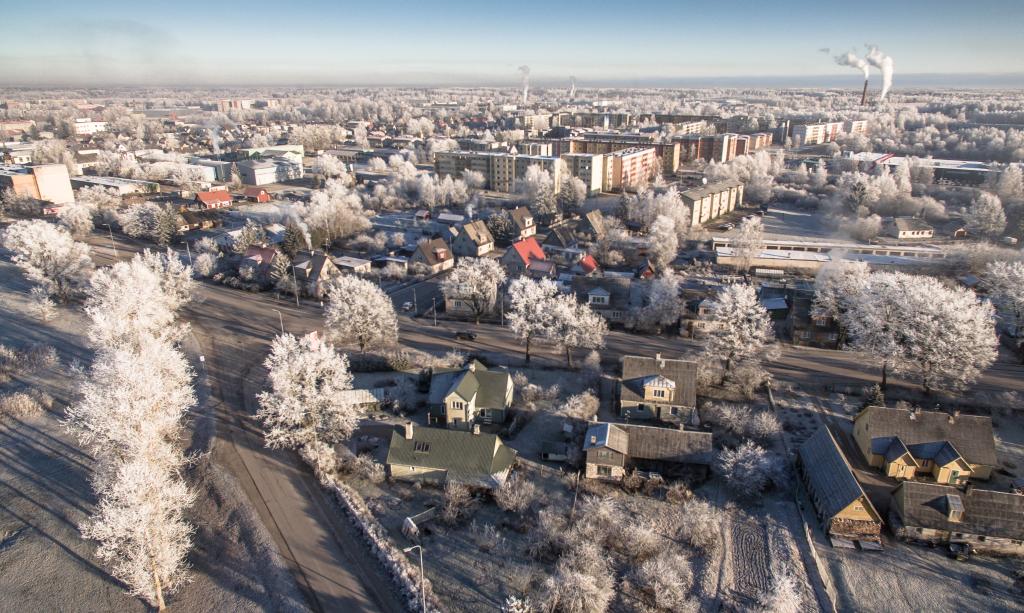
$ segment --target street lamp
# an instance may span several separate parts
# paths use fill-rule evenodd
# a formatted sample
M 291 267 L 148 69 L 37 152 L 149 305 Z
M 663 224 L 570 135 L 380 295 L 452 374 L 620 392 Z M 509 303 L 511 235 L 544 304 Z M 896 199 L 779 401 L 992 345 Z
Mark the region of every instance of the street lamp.
M 427 612 L 424 587 L 423 555 L 423 548 L 419 545 L 416 545 L 403 549 L 403 552 L 408 554 L 417 549 L 419 550 L 420 578 L 420 586 L 421 604 L 423 613 Z
M 108 228 L 109 235 L 115 260 L 116 260 L 118 256 L 117 252 L 116 245 L 113 238 L 111 224 L 102 224 Z
M 271 309 L 274 310 L 279 316 L 280 323 L 282 335 L 285 334 L 285 329 L 283 321 L 283 317 L 281 311 L 277 309 Z

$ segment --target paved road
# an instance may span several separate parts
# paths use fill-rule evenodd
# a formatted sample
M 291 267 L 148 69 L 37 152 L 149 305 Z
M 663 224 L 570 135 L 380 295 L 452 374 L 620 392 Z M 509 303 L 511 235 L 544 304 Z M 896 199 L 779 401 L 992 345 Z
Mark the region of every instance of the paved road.
M 252 416 L 254 410 L 253 395 L 262 384 L 260 365 L 268 352 L 270 339 L 279 332 L 279 319 L 275 309 L 281 312 L 288 332 L 303 334 L 320 326 L 319 303 L 296 307 L 294 302 L 275 301 L 271 294 L 255 296 L 215 284 L 200 284 L 194 300 L 184 312 L 205 357 L 205 371 L 198 374 L 206 378 L 211 388 L 217 422 L 214 458 L 237 478 L 274 539 L 283 558 L 288 562 L 313 611 L 405 611 L 386 576 L 352 527 L 341 515 L 315 479 L 294 453 L 265 449 L 262 434 Z M 113 260 L 109 237 L 104 241 L 99 236 L 93 242 L 94 259 L 102 265 Z M 142 249 L 143 245 L 117 238 L 119 259 Z

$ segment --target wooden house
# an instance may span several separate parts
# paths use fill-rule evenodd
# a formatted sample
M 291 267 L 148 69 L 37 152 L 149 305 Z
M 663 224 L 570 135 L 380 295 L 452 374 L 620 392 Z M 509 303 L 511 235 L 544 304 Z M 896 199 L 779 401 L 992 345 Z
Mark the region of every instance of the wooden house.
M 664 476 L 672 477 L 687 476 L 704 476 L 712 460 L 712 436 L 710 432 L 687 431 L 669 428 L 599 422 L 591 425 L 586 432 L 583 447 L 586 458 L 585 477 L 608 480 L 621 480 L 631 469 L 655 471 Z

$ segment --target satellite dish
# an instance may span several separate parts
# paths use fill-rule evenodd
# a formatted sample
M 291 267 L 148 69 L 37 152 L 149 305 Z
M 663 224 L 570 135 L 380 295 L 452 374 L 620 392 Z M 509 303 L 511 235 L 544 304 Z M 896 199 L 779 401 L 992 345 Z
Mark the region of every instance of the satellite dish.
M 707 177 L 706 176 L 701 178 L 702 185 L 707 185 L 708 181 Z

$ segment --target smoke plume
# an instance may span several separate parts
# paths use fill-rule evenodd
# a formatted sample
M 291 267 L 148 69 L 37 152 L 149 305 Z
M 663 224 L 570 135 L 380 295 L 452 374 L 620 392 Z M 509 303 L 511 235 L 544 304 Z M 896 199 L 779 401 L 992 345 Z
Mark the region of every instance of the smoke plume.
M 574 99 L 576 91 L 576 76 L 570 76 L 570 84 L 571 82 L 569 93 L 569 98 L 570 100 Z
M 892 58 L 881 52 L 877 46 L 871 45 L 868 49 L 866 60 L 870 65 L 879 69 L 882 75 L 882 89 L 879 97 L 879 101 L 883 101 L 891 88 L 894 66 Z
M 863 72 L 865 80 L 868 80 L 870 75 L 870 68 L 871 64 L 865 59 L 858 56 L 852 52 L 849 52 L 835 57 L 835 60 L 838 65 L 845 66 L 849 66 L 860 70 Z
M 523 97 L 523 104 L 527 104 L 528 100 L 530 67 L 526 65 L 518 66 L 518 70 L 521 74 L 521 78 Z

